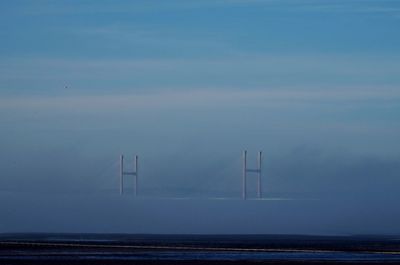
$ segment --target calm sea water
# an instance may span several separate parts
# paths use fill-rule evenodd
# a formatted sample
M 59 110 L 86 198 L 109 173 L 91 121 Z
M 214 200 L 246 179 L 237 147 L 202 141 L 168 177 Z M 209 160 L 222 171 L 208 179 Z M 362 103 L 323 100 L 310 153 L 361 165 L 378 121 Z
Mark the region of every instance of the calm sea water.
M 158 251 L 154 252 L 150 251 L 130 253 L 122 252 L 105 252 L 69 251 L 61 250 L 59 251 L 34 251 L 36 253 L 20 251 L 10 252 L 9 255 L 1 255 L 0 259 L 37 260 L 45 260 L 57 258 L 57 260 L 69 259 L 89 260 L 93 259 L 98 260 L 166 260 L 255 260 L 307 260 L 311 261 L 316 260 L 357 261 L 400 261 L 400 255 L 396 254 L 367 253 L 355 252 L 302 252 L 295 251 L 291 252 L 238 252 L 234 251 L 230 252 L 210 251 Z
M 400 263 L 400 247 L 399 240 L 392 238 L 338 237 L 283 236 L 201 236 L 141 235 L 78 235 L 44 235 L 4 236 L 0 243 L 4 243 L 0 248 L 0 265 L 2 260 L 30 260 L 34 261 L 47 260 L 69 260 L 73 259 L 82 260 L 181 260 L 185 261 L 202 260 L 240 261 L 242 260 L 265 261 L 283 260 L 290 261 L 377 261 L 390 261 Z

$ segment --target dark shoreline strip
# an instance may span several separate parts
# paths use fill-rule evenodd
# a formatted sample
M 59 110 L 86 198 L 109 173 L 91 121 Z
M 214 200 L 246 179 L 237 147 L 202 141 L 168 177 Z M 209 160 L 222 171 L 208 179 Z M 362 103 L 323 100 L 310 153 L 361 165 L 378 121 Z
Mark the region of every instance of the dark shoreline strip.
M 4 241 L 0 243 L 0 247 L 4 246 L 9 247 L 48 247 L 71 248 L 90 248 L 113 249 L 121 249 L 144 250 L 166 250 L 189 251 L 205 251 L 228 252 L 285 252 L 290 253 L 294 252 L 313 253 L 341 253 L 346 251 L 334 250 L 310 249 L 303 248 L 301 249 L 289 248 L 248 248 L 226 247 L 204 247 L 182 246 L 171 246 L 149 245 L 132 245 L 110 244 L 87 244 L 65 243 L 32 242 Z M 357 250 L 356 253 L 375 254 L 400 255 L 400 251 L 383 251 Z M 345 252 L 351 252 L 350 250 Z
M 400 264 L 400 262 L 396 261 L 327 261 L 291 260 L 239 260 L 109 260 L 89 259 L 91 260 L 67 259 L 31 260 L 1 259 L 0 260 L 1 264 L 12 265 L 90 265 L 143 265 L 240 265 L 254 265 L 259 264 L 270 265 L 274 264 L 279 265 L 328 265 L 351 264 Z

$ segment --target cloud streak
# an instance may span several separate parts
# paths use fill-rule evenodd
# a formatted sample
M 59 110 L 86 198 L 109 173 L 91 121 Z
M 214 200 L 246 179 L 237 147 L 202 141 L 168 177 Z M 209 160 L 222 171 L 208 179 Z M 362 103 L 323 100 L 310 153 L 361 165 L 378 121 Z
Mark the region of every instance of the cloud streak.
M 122 2 L 116 3 L 111 1 L 105 2 L 101 5 L 95 5 L 89 2 L 76 5 L 70 5 L 71 1 L 65 2 L 60 1 L 47 6 L 27 5 L 24 9 L 24 14 L 38 15 L 49 14 L 82 14 L 105 13 L 138 13 L 159 11 L 184 10 L 213 8 L 232 7 L 242 8 L 244 6 L 250 7 L 255 6 L 255 7 L 276 8 L 288 11 L 295 11 L 302 12 L 306 11 L 319 12 L 373 13 L 387 15 L 389 14 L 398 15 L 400 11 L 399 5 L 392 1 L 383 1 L 337 0 L 332 1 L 314 0 L 216 0 L 196 1 L 190 0 L 188 1 L 156 1 L 152 4 L 140 2 Z
M 308 54 L 310 55 L 248 54 L 244 53 L 220 58 L 142 59 L 98 59 L 94 60 L 86 59 L 58 59 L 54 58 L 6 59 L 0 63 L 0 88 L 6 89 L 10 86 L 33 86 L 37 90 L 48 89 L 53 90 L 67 85 L 84 89 L 97 88 L 106 89 L 112 85 L 114 90 L 120 87 L 132 88 L 137 87 L 179 87 L 208 86 L 257 88 L 267 86 L 293 86 L 298 83 L 302 85 L 317 87 L 324 84 L 348 86 L 356 84 L 361 85 L 370 84 L 377 80 L 382 85 L 399 82 L 400 70 L 400 62 L 396 56 L 357 56 Z
M 357 102 L 369 101 L 373 100 L 379 104 L 386 105 L 391 102 L 396 101 L 400 99 L 400 90 L 396 88 L 360 88 L 310 89 L 273 89 L 244 91 L 240 90 L 232 91 L 220 91 L 213 89 L 197 89 L 184 91 L 144 93 L 139 94 L 131 93 L 115 95 L 82 95 L 31 97 L 8 97 L 0 99 L 0 109 L 53 109 L 79 111 L 92 110 L 103 111 L 117 109 L 161 109 L 170 108 L 175 109 L 184 108 L 196 108 L 213 107 L 220 108 L 246 106 L 263 106 L 269 108 L 275 108 L 303 106 L 314 103 L 331 103 L 352 105 Z

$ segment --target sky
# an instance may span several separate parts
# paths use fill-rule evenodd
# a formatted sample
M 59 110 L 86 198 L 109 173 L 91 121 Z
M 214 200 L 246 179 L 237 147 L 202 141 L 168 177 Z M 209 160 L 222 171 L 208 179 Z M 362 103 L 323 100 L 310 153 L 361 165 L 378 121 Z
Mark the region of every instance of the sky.
M 241 152 L 248 149 L 250 166 L 254 168 L 257 151 L 263 150 L 263 190 L 266 197 L 328 199 L 337 211 L 326 216 L 335 216 L 343 211 L 349 213 L 363 209 L 363 214 L 351 216 L 354 222 L 376 214 L 375 210 L 368 211 L 363 202 L 382 201 L 385 220 L 377 220 L 358 233 L 379 232 L 378 225 L 400 219 L 400 214 L 393 206 L 400 198 L 400 143 L 398 139 L 400 128 L 400 2 L 393 0 L 226 0 L 184 1 L 36 0 L 0 1 L 0 193 L 7 198 L 0 203 L 0 208 L 9 212 L 17 205 L 23 210 L 10 216 L 0 227 L 2 232 L 43 230 L 41 217 L 29 227 L 19 221 L 30 214 L 31 201 L 66 201 L 75 195 L 90 194 L 105 203 L 108 197 L 118 193 L 118 157 L 124 153 L 128 160 L 139 154 L 141 196 L 199 198 L 220 197 L 239 198 L 241 191 Z M 332 221 L 321 223 L 319 230 L 258 228 L 257 232 L 351 233 L 356 226 L 336 228 Z M 206 233 L 219 230 L 204 224 L 183 230 Z M 327 211 L 322 204 L 311 206 L 307 203 L 308 211 L 317 214 Z M 52 230 L 79 231 L 87 229 L 78 225 L 66 229 L 61 224 Z M 249 177 L 249 197 L 255 197 L 255 178 Z M 66 215 L 75 207 L 87 208 L 77 203 L 59 211 Z M 393 224 L 384 233 L 400 233 Z M 226 232 L 244 231 L 239 224 Z M 52 212 L 56 204 L 51 204 L 44 212 Z M 159 227 L 143 231 L 169 231 Z M 347 203 L 355 206 L 343 209 L 338 206 Z M 234 202 L 227 208 L 235 215 Z M 287 216 L 284 209 L 276 216 Z

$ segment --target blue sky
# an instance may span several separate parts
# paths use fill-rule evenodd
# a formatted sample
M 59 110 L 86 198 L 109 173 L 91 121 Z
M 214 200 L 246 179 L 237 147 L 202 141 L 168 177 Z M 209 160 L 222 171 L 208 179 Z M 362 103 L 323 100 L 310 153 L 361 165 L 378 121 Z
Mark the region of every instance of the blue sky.
M 0 53 L 2 74 L 0 83 L 3 93 L 14 95 L 80 93 L 131 93 L 176 89 L 190 90 L 197 89 L 273 89 L 282 87 L 325 88 L 342 86 L 397 86 L 399 82 L 399 56 L 400 38 L 398 32 L 400 9 L 399 1 L 273 1 L 221 1 L 19 1 L 2 1 L 1 6 L 1 40 Z M 73 92 L 64 92 L 65 85 Z
M 240 188 L 235 181 L 240 178 L 240 151 L 245 148 L 254 153 L 263 148 L 270 170 L 271 192 L 290 192 L 299 187 L 305 192 L 350 192 L 354 189 L 361 192 L 380 192 L 399 182 L 394 176 L 399 172 L 400 94 L 400 1 L 345 0 L 320 1 L 314 0 L 117 1 L 61 1 L 0 1 L 0 143 L 0 164 L 5 173 L 0 182 L 4 190 L 53 189 L 70 190 L 78 184 L 91 189 L 97 173 L 91 170 L 116 159 L 120 153 L 137 153 L 147 158 L 149 188 L 161 178 L 175 180 L 174 184 L 165 188 L 178 191 L 188 183 L 191 190 L 207 191 L 216 180 L 218 192 L 238 192 Z M 373 173 L 366 185 L 359 186 L 366 164 L 382 168 L 382 175 Z M 98 187 L 110 187 L 115 182 L 104 180 Z M 321 171 L 311 168 L 316 162 Z M 322 168 L 328 168 L 331 172 L 321 173 Z M 185 161 L 187 165 L 182 167 L 178 161 Z M 49 163 L 55 156 L 59 162 Z M 166 172 L 167 164 L 174 168 Z M 106 174 L 115 174 L 109 168 Z M 345 176 L 347 185 L 341 182 Z

